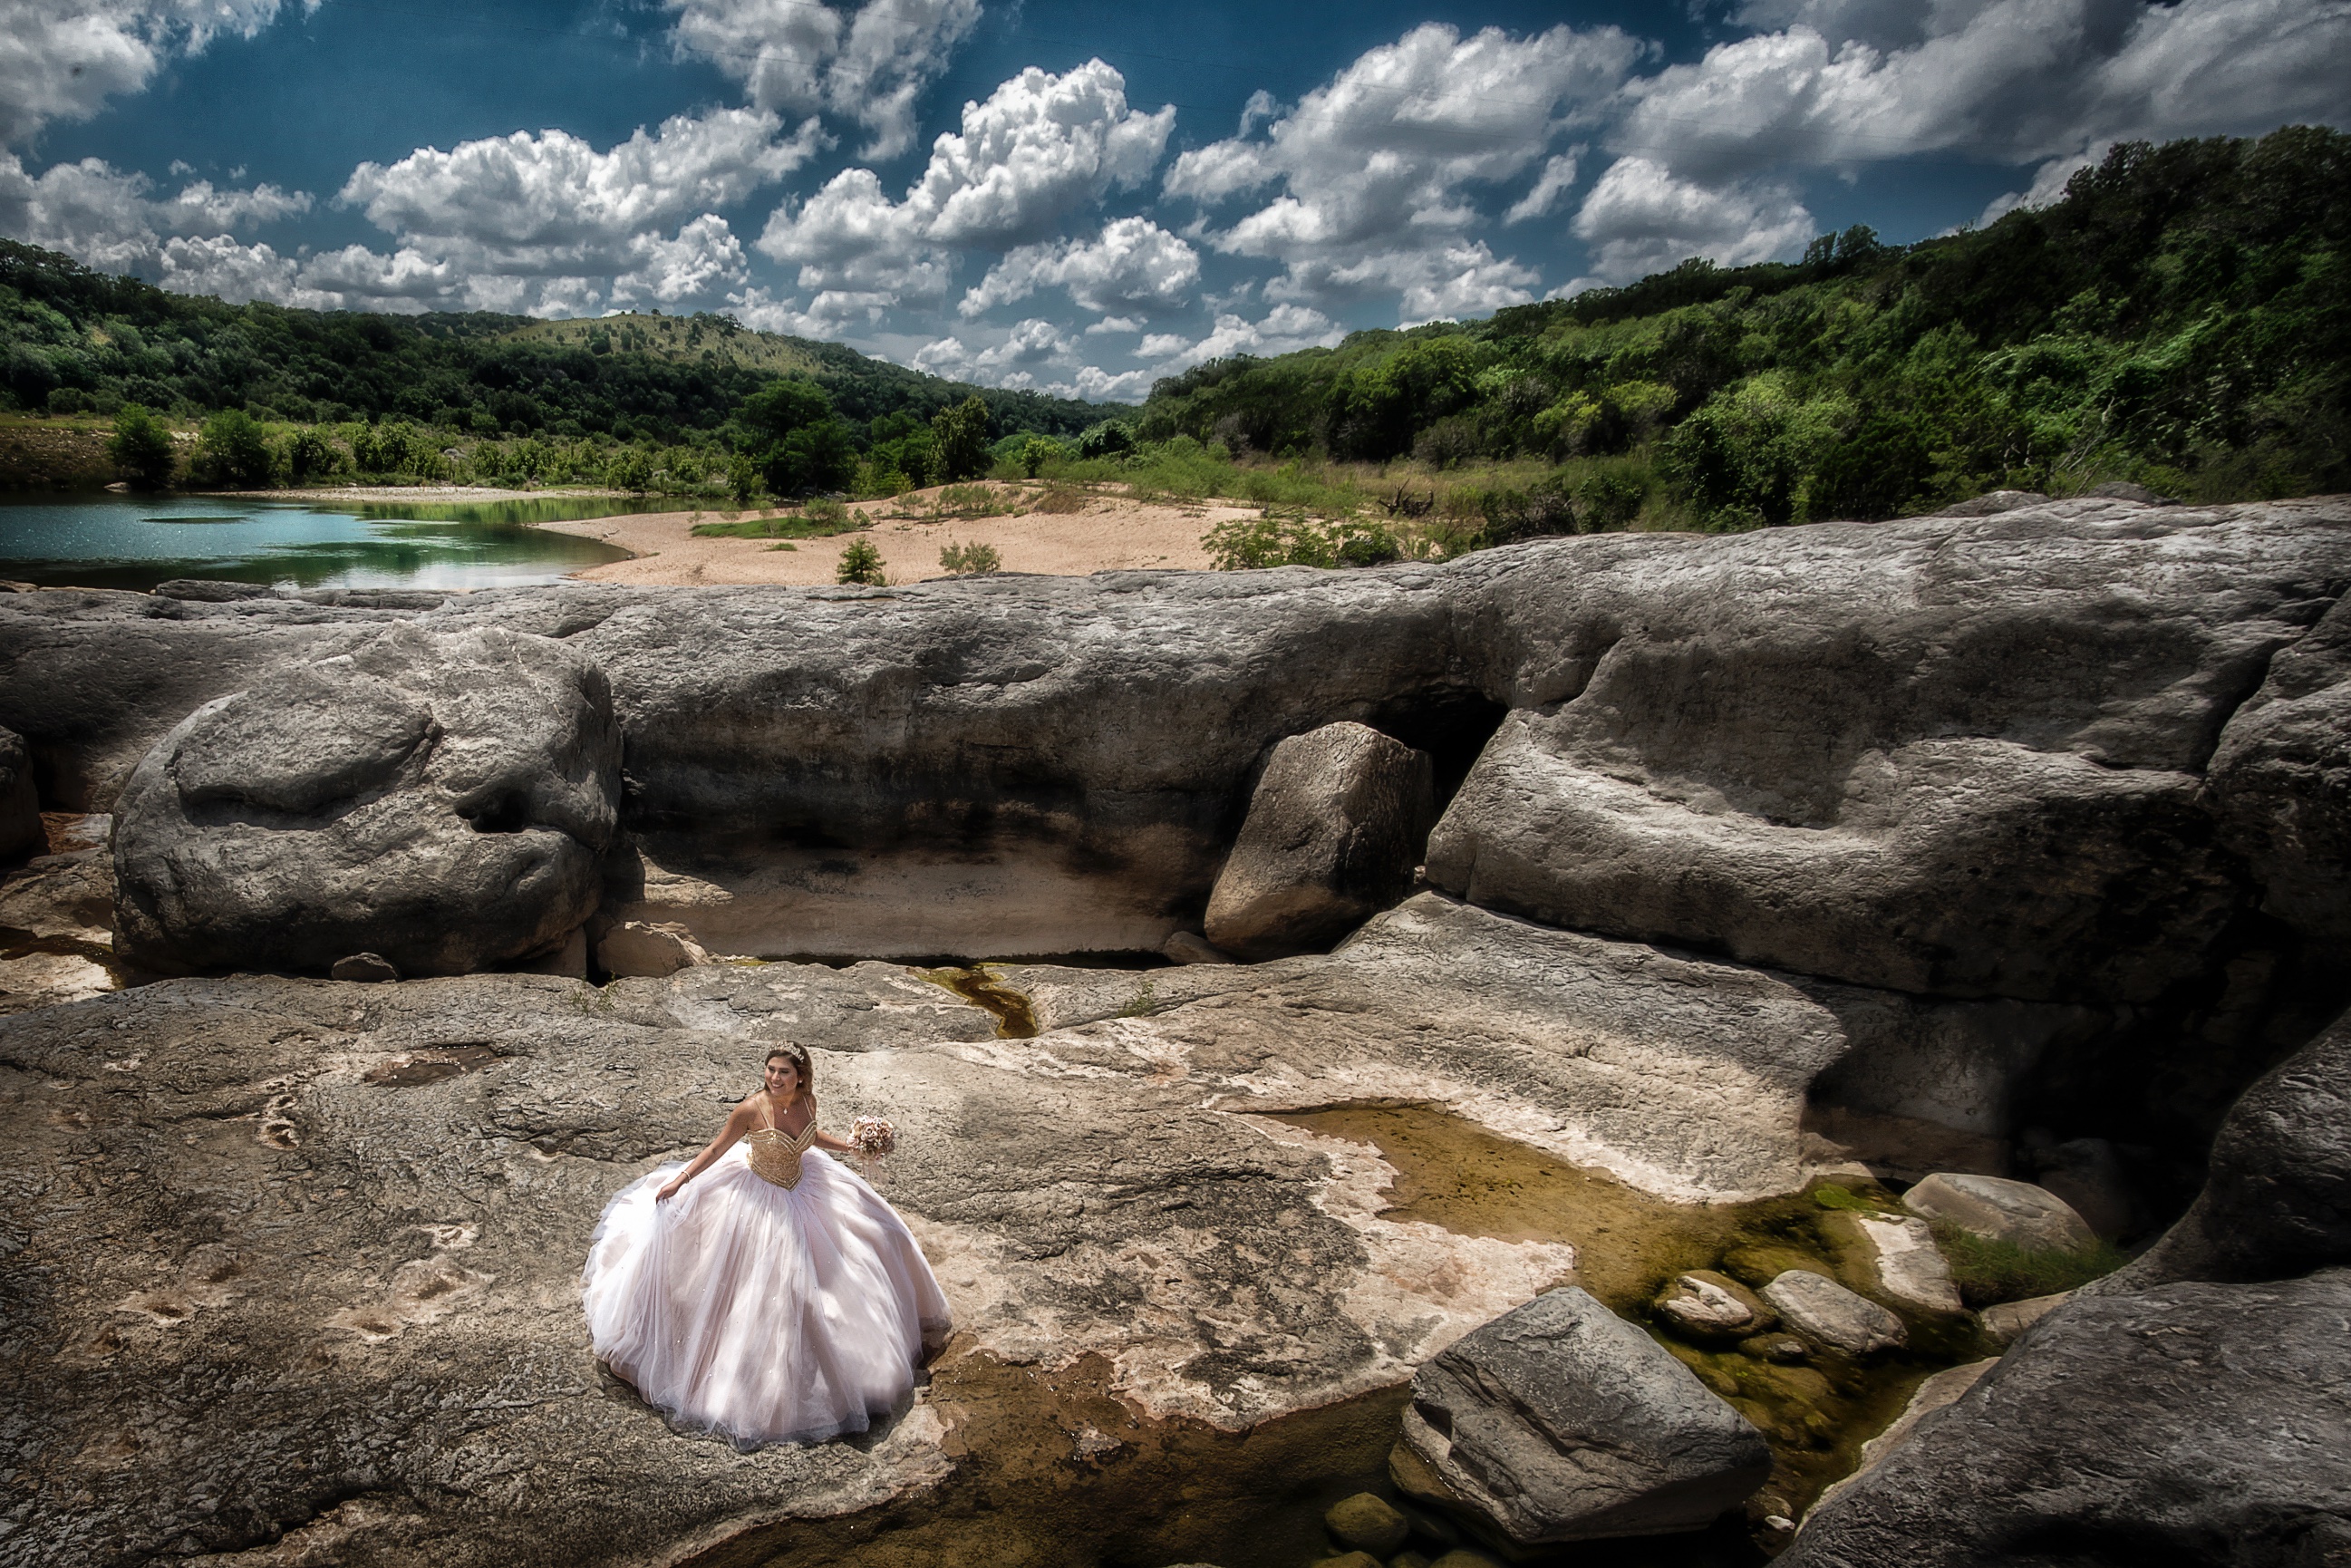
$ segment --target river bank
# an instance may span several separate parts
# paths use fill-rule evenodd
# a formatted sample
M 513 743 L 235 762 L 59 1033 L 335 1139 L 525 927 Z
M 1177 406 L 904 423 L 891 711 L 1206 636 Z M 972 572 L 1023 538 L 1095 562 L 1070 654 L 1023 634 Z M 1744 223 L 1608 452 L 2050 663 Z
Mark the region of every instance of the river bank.
M 841 553 L 852 540 L 866 540 L 880 551 L 890 581 L 908 582 L 951 576 L 938 558 L 948 544 L 987 546 L 997 551 L 1004 572 L 1077 576 L 1114 570 L 1208 570 L 1213 564 L 1201 540 L 1219 522 L 1255 515 L 1257 507 L 1229 504 L 1142 502 L 1123 495 L 1089 492 L 1075 511 L 1049 513 L 1027 508 L 995 517 L 940 517 L 938 487 L 895 497 L 849 504 L 867 527 L 829 537 L 782 540 L 695 535 L 698 524 L 787 515 L 787 507 L 644 513 L 538 525 L 628 550 L 632 559 L 575 571 L 575 579 L 643 586 L 741 584 L 812 585 L 834 582 Z M 1000 506 L 1030 508 L 1039 497 L 1034 488 L 1000 483 L 988 487 Z

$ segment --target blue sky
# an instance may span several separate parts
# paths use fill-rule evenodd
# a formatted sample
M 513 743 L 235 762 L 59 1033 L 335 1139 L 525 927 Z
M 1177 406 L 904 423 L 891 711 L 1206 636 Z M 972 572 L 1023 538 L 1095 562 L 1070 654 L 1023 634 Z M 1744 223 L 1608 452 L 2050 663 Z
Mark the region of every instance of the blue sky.
M 710 309 L 973 381 L 1135 401 L 1156 377 L 1224 352 L 1280 352 L 1364 328 L 1460 316 L 1633 278 L 1695 254 L 1731 264 L 1795 255 L 1813 235 L 1860 222 L 1907 241 L 2052 196 L 2070 172 L 2117 139 L 2257 133 L 2294 120 L 2344 123 L 2351 107 L 2351 0 L 1692 0 L 1688 5 L 1090 5 L 1072 0 L 0 0 L 0 232 L 186 291 L 326 308 L 495 309 L 549 316 Z

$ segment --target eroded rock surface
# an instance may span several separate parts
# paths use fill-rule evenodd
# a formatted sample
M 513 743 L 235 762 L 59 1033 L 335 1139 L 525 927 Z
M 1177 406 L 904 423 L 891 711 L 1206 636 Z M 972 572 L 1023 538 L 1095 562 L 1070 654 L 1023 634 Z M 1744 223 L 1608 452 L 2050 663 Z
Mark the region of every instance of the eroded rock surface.
M 2172 1283 L 2126 1296 L 2074 1300 L 2043 1320 L 1958 1402 L 1921 1420 L 1908 1441 L 1809 1517 L 1783 1563 L 1793 1568 L 1876 1568 L 1889 1562 L 1935 1568 L 2158 1561 L 2301 1565 L 2351 1552 L 2351 1407 L 2341 1393 L 2351 1375 L 2351 1273 L 2334 1270 L 2279 1284 Z
M 379 953 L 404 976 L 462 973 L 546 950 L 588 917 L 600 895 L 600 857 L 617 828 L 620 743 L 602 673 L 561 643 L 491 629 L 440 633 L 402 626 L 335 658 L 291 668 L 196 711 L 155 747 L 122 792 L 114 830 L 119 947 L 146 967 L 169 972 L 232 967 L 321 971 L 355 952 Z
M 1287 738 L 1275 747 L 1255 791 L 1237 841 L 1209 895 L 1205 935 L 1217 948 L 1245 959 L 1259 960 L 1326 949 L 1376 912 L 1401 900 L 1409 892 L 1434 815 L 1430 757 L 1359 724 L 1345 722 Z

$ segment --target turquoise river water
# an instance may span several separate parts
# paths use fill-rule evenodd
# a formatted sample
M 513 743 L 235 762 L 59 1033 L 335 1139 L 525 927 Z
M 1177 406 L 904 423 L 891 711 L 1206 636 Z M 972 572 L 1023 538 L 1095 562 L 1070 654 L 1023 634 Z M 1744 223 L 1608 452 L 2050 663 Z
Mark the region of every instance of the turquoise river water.
M 297 588 L 401 588 L 467 590 L 546 583 L 584 568 L 624 558 L 626 553 L 600 541 L 549 531 L 534 524 L 674 507 L 674 502 L 633 503 L 617 498 L 547 497 L 489 503 L 264 501 L 216 497 L 134 497 L 103 494 L 0 499 L 0 578 L 42 585 L 145 590 L 174 578 L 204 578 Z

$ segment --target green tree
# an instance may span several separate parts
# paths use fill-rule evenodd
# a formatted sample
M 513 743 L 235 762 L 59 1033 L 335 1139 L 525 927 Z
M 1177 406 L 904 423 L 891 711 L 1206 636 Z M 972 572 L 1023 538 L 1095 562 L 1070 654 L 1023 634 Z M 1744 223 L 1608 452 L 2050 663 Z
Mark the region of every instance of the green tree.
M 342 465 L 342 455 L 325 434 L 314 428 L 305 428 L 296 433 L 287 443 L 284 453 L 286 468 L 292 480 L 298 483 L 331 474 Z
M 935 482 L 948 484 L 984 476 L 991 465 L 991 419 L 986 403 L 976 394 L 949 408 L 940 410 L 931 420 L 935 444 Z
M 252 488 L 266 486 L 271 479 L 272 457 L 264 427 L 242 410 L 232 409 L 217 413 L 204 423 L 191 468 L 199 484 Z
M 769 384 L 746 400 L 737 419 L 768 490 L 780 497 L 845 488 L 855 476 L 857 455 L 848 427 L 834 415 L 831 397 L 812 382 L 786 377 Z
M 1063 455 L 1064 450 L 1061 444 L 1049 438 L 1032 436 L 1027 440 L 1021 450 L 1020 459 L 1025 476 L 1031 479 L 1037 478 L 1046 464 Z
M 884 562 L 878 549 L 869 539 L 853 539 L 844 549 L 838 564 L 836 580 L 841 584 L 885 586 Z
M 173 472 L 175 451 L 170 430 L 144 405 L 132 402 L 124 405 L 116 416 L 113 435 L 108 443 L 108 455 L 133 486 L 158 490 L 169 486 Z

